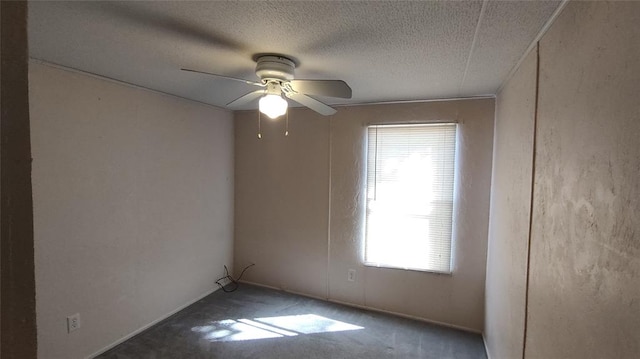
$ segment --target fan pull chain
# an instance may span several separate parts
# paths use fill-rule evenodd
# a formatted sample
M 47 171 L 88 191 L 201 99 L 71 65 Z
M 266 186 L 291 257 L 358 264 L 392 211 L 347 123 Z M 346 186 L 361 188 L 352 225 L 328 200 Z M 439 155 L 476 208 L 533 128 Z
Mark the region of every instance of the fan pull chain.
M 258 111 L 258 131 L 257 135 L 258 139 L 260 139 L 262 138 L 261 131 L 261 118 L 260 111 Z
M 285 136 L 288 136 L 289 134 L 288 128 L 289 126 L 289 111 L 287 111 L 286 114 L 286 119 L 285 132 Z

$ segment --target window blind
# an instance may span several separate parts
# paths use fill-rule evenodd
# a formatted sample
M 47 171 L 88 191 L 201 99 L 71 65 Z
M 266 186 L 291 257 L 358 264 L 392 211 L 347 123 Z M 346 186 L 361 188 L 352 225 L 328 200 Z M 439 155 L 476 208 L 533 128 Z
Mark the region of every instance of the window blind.
M 372 126 L 368 127 L 367 195 L 365 246 L 365 263 L 370 265 L 450 273 L 451 267 L 451 249 L 456 137 L 457 124 L 447 123 L 443 124 L 398 125 Z

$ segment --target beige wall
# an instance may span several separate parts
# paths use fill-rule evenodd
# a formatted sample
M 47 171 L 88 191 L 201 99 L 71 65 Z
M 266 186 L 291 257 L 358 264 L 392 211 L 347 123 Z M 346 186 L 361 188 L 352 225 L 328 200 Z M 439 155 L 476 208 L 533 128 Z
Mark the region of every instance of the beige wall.
M 640 354 L 640 111 L 639 103 L 640 85 L 640 2 L 577 2 L 569 4 L 540 43 L 540 74 L 539 107 L 531 252 L 530 295 L 526 356 L 530 358 L 568 357 L 575 358 L 638 358 Z
M 235 112 L 235 233 L 234 250 L 235 274 L 239 275 L 241 269 L 251 263 L 257 264 L 246 272 L 243 279 L 314 296 L 325 297 L 327 285 L 327 251 L 329 168 L 329 121 L 324 117 L 304 110 L 292 109 L 290 113 L 289 137 L 284 136 L 285 126 L 284 121 L 274 121 L 267 118 L 262 119 L 262 139 L 257 139 L 257 114 L 253 112 Z
M 531 207 L 531 193 L 536 83 L 537 58 L 535 49 L 526 58 L 517 72 L 509 81 L 496 99 L 496 112 L 494 140 L 493 166 L 486 285 L 486 300 L 485 307 L 486 317 L 484 331 L 488 351 L 492 358 L 522 358 L 525 309 L 525 297 L 527 256 Z
M 93 353 L 213 290 L 215 280 L 223 274 L 223 264 L 232 265 L 233 165 L 233 125 L 231 112 L 33 62 L 30 66 L 30 105 L 32 128 L 34 216 L 38 337 L 38 350 L 40 358 L 81 358 Z M 82 328 L 68 335 L 66 327 L 66 316 L 80 312 Z
M 540 71 L 534 176 L 529 295 L 525 349 L 525 358 L 637 358 L 640 354 L 640 210 L 640 141 L 640 114 L 638 103 L 640 88 L 640 26 L 640 4 L 631 2 L 570 2 L 540 42 Z M 492 270 L 504 265 L 518 270 L 526 259 L 518 236 L 505 241 L 498 230 L 504 223 L 515 220 L 513 216 L 498 211 L 501 202 L 500 187 L 494 182 L 487 288 L 487 318 L 487 341 L 494 358 L 510 357 L 522 343 L 520 337 L 506 332 L 519 326 L 520 318 L 508 318 L 501 307 L 506 298 L 498 298 L 492 290 L 502 283 L 518 299 L 522 286 L 517 277 Z M 524 128 L 508 128 L 505 122 L 530 117 L 530 107 L 526 104 L 513 113 L 502 111 L 500 106 L 516 99 L 524 99 L 536 81 L 526 63 L 498 97 L 495 169 L 508 166 L 511 161 L 498 153 L 500 138 L 505 136 L 520 137 Z
M 490 99 L 341 107 L 336 115 L 328 118 L 303 109 L 292 109 L 290 117 L 290 137 L 283 137 L 284 121 L 262 121 L 263 140 L 256 139 L 256 112 L 237 112 L 236 117 L 236 212 L 235 254 L 236 272 L 252 261 L 258 265 L 245 273 L 247 280 L 351 304 L 385 310 L 480 331 L 483 325 L 484 279 L 490 184 L 494 101 Z M 366 123 L 425 122 L 431 121 L 459 121 L 459 175 L 456 187 L 454 270 L 452 276 L 421 272 L 365 267 L 361 264 L 362 222 L 364 214 L 365 147 Z M 347 282 L 348 269 L 356 269 L 356 282 Z

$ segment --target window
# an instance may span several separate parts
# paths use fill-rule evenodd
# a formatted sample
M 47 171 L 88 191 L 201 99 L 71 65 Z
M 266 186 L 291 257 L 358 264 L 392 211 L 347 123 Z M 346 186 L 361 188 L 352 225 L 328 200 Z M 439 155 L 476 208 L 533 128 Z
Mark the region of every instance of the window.
M 393 125 L 371 126 L 368 129 L 367 196 L 365 246 L 365 264 L 368 265 L 451 273 L 451 250 L 456 128 L 456 123 L 441 124 Z

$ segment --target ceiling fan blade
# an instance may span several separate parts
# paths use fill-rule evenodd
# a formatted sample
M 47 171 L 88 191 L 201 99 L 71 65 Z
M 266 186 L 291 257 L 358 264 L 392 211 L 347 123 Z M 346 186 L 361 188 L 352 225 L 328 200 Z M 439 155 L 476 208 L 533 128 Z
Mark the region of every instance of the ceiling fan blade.
M 227 106 L 234 107 L 241 106 L 250 102 L 264 95 L 265 91 L 263 90 L 258 90 L 251 92 L 244 95 L 238 98 L 227 104 Z
M 310 95 L 315 95 L 333 97 L 344 98 L 348 99 L 352 97 L 352 90 L 346 82 L 339 80 L 292 80 L 290 83 L 293 90 L 299 93 Z
M 331 107 L 323 103 L 303 94 L 297 93 L 288 93 L 287 96 L 291 99 L 309 108 L 314 111 L 326 116 L 335 114 L 337 111 Z
M 243 79 L 232 77 L 216 74 L 202 71 L 183 68 L 180 70 L 184 71 L 202 74 L 208 75 L 224 79 L 232 80 L 242 82 L 246 84 L 258 86 L 263 87 L 265 86 L 265 84 L 257 82 L 255 82 Z

